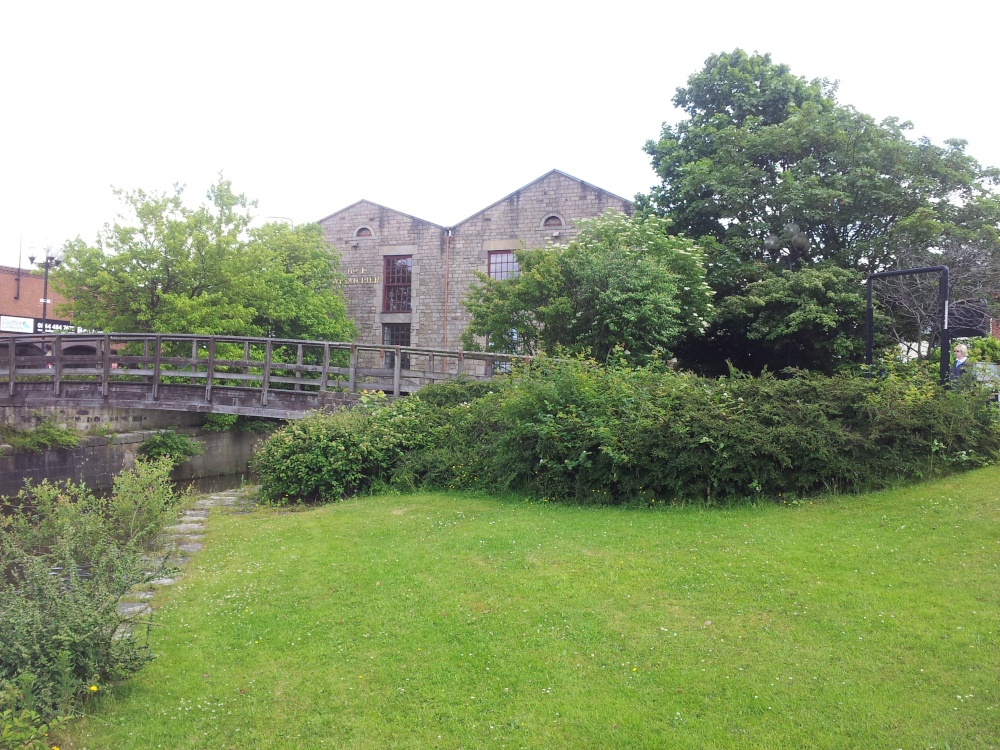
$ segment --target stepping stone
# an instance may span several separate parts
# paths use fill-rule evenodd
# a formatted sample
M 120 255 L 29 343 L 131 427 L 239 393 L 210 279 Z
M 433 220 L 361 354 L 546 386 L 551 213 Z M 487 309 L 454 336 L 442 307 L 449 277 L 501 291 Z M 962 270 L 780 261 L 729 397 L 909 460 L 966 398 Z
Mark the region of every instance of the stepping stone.
M 177 550 L 183 552 L 192 553 L 199 552 L 203 548 L 203 544 L 197 541 L 193 541 L 177 545 Z
M 150 614 L 152 611 L 148 604 L 141 602 L 134 603 L 128 602 L 119 602 L 118 607 L 118 613 L 124 617 L 135 617 L 141 615 Z
M 199 532 L 204 531 L 204 524 L 188 523 L 181 523 L 176 525 L 168 527 L 167 531 L 181 534 L 189 532 Z
M 159 586 L 165 586 L 174 584 L 178 580 L 175 578 L 163 577 L 149 581 L 150 585 Z

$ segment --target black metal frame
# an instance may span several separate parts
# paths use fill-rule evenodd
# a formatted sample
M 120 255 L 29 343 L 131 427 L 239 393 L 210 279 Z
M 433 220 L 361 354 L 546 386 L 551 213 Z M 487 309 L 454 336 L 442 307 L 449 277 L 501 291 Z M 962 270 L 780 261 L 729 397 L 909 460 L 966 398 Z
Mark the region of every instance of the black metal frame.
M 950 334 L 948 326 L 948 308 L 949 270 L 947 266 L 934 266 L 881 272 L 868 275 L 867 281 L 866 342 L 866 364 L 870 366 L 873 361 L 873 279 L 905 275 L 913 275 L 927 273 L 939 273 L 939 300 L 942 313 L 941 340 L 940 377 L 942 385 L 947 385 L 949 381 L 950 367 Z

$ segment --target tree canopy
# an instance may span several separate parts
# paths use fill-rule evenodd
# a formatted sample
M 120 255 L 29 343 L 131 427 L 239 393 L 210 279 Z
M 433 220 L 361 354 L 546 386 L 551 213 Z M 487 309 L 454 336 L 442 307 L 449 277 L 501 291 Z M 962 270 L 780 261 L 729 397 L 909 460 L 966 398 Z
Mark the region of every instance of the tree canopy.
M 274 224 L 252 227 L 251 204 L 244 195 L 234 193 L 229 181 L 222 179 L 208 191 L 208 203 L 192 209 L 183 204 L 183 189 L 177 186 L 171 194 L 117 191 L 126 213 L 99 233 L 95 246 L 79 238 L 67 244 L 65 262 L 54 275 L 54 284 L 69 301 L 68 306 L 75 324 L 92 329 L 125 332 L 166 332 L 350 340 L 354 331 L 338 281 L 337 256 L 325 243 L 319 226 Z
M 942 148 L 925 139 L 908 140 L 911 124 L 891 117 L 880 122 L 835 100 L 835 87 L 825 80 L 808 81 L 792 75 L 787 66 L 772 63 L 769 55 L 750 55 L 740 50 L 711 56 L 702 71 L 691 76 L 687 87 L 678 89 L 674 101 L 689 117 L 676 126 L 664 125 L 660 139 L 645 144 L 661 183 L 641 202 L 644 208 L 672 217 L 676 231 L 695 237 L 711 236 L 746 260 L 762 260 L 793 267 L 829 260 L 840 266 L 870 272 L 892 267 L 896 249 L 892 228 L 922 209 L 932 209 L 942 221 L 962 221 L 956 207 L 992 197 L 989 187 L 997 182 L 998 171 L 984 168 L 965 152 L 965 141 L 949 140 Z M 768 249 L 765 241 L 794 222 L 808 241 L 805 247 Z
M 711 56 L 672 100 L 687 116 L 677 125 L 664 124 L 659 140 L 645 144 L 660 182 L 649 195 L 637 196 L 638 212 L 670 217 L 674 231 L 694 238 L 705 248 L 710 282 L 720 301 L 786 271 L 837 267 L 867 273 L 906 266 L 921 251 L 938 259 L 934 266 L 954 255 L 996 255 L 1000 208 L 992 189 L 1000 178 L 996 169 L 985 168 L 965 152 L 965 141 L 949 139 L 943 146 L 907 137 L 912 124 L 891 117 L 880 122 L 836 100 L 836 86 L 823 79 L 808 81 L 764 55 L 735 51 Z M 727 309 L 750 311 L 755 305 L 733 301 Z M 697 342 L 690 342 L 689 352 L 697 351 Z
M 682 334 L 703 332 L 711 311 L 711 292 L 706 282 L 700 249 L 691 240 L 667 234 L 667 222 L 657 217 L 633 218 L 611 211 L 600 217 L 580 222 L 581 232 L 566 246 L 516 251 L 519 275 L 499 281 L 480 275 L 480 283 L 472 287 L 465 303 L 473 318 L 463 340 L 466 347 L 478 347 L 475 337 L 486 337 L 490 349 L 498 351 L 588 353 L 601 361 L 617 348 L 632 359 L 640 360 L 658 352 L 669 352 Z

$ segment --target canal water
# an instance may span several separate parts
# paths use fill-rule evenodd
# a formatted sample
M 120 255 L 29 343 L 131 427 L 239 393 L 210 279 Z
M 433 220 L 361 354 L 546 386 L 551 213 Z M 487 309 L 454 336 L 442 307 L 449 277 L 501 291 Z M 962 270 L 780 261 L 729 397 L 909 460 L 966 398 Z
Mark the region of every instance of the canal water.
M 249 474 L 231 474 L 229 475 L 182 480 L 175 482 L 177 489 L 181 490 L 191 487 L 196 494 L 205 494 L 235 489 L 245 485 L 251 485 L 255 483 Z

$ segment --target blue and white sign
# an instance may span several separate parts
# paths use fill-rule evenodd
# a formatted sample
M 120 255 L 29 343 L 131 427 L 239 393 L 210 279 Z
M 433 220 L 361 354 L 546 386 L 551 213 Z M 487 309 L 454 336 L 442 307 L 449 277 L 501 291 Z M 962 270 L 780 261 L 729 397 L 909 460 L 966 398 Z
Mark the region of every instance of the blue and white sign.
M 21 333 L 30 334 L 34 333 L 35 323 L 34 318 L 29 318 L 0 315 L 0 331 L 14 333 Z

